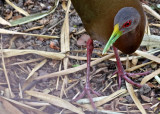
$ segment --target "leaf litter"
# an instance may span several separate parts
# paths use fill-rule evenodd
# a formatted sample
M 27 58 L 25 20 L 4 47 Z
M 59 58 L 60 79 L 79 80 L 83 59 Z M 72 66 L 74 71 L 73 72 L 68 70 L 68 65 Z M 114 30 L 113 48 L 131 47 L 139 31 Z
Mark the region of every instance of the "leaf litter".
M 77 42 L 77 38 L 86 35 L 83 26 L 80 25 L 81 22 L 71 6 L 70 1 L 62 1 L 56 0 L 47 5 L 48 2 L 39 3 L 44 7 L 36 7 L 32 5 L 27 7 L 22 5 L 20 6 L 29 9 L 27 10 L 23 10 L 19 8 L 16 2 L 13 3 L 7 0 L 7 5 L 9 4 L 15 8 L 17 15 L 21 15 L 22 14 L 26 16 L 16 20 L 12 20 L 12 16 L 15 12 L 11 16 L 11 10 L 8 11 L 8 16 L 10 13 L 10 18 L 0 18 L 5 23 L 4 28 L 0 29 L 0 33 L 3 34 L 1 38 L 1 50 L 0 55 L 2 63 L 0 67 L 1 80 L 0 87 L 4 93 L 0 100 L 4 107 L 10 107 L 5 111 L 21 113 L 30 111 L 36 113 L 57 113 L 61 112 L 65 113 L 69 112 L 82 113 L 90 113 L 87 111 L 92 111 L 92 107 L 88 101 L 82 99 L 76 103 L 69 102 L 75 95 L 81 92 L 84 84 L 82 80 L 85 79 L 86 59 L 85 46 L 78 46 L 77 43 L 83 44 L 83 41 Z M 107 53 L 103 58 L 101 54 L 103 44 L 97 42 L 92 60 L 91 65 L 95 70 L 91 76 L 91 83 L 94 89 L 98 90 L 103 95 L 99 98 L 94 98 L 95 103 L 99 112 L 116 114 L 125 113 L 158 113 L 159 101 L 157 96 L 160 96 L 158 91 L 160 87 L 157 80 L 160 78 L 156 77 L 160 74 L 159 65 L 159 56 L 155 56 L 154 52 L 149 54 L 148 50 L 155 46 L 153 39 L 153 43 L 146 43 L 150 45 L 141 46 L 141 51 L 137 50 L 134 54 L 129 57 L 121 54 L 121 61 L 128 64 L 131 68 L 126 68 L 126 72 L 152 71 L 152 73 L 144 77 L 132 78 L 143 84 L 147 84 L 152 89 L 143 95 L 138 88 L 136 91 L 130 84 L 126 84 L 128 90 L 120 88 L 120 91 L 117 87 L 116 76 L 111 76 L 115 69 L 116 68 L 114 64 L 115 60 L 113 53 Z M 143 3 L 146 12 L 149 13 L 149 23 L 146 30 L 153 30 L 151 31 L 146 32 L 147 36 L 151 38 L 148 42 L 152 41 L 152 37 L 159 37 L 159 32 L 153 32 L 158 29 L 159 15 Z M 60 42 L 61 51 L 60 53 L 58 48 L 50 48 L 50 42 L 54 42 L 52 38 L 57 38 L 56 41 Z M 37 10 L 51 9 L 49 11 L 40 13 L 28 13 L 28 11 L 33 12 L 33 7 Z M 113 110 L 105 110 L 105 106 L 111 103 Z M 11 34 L 18 35 L 18 38 L 13 38 Z M 23 4 L 35 3 L 31 0 Z M 102 68 L 107 69 L 107 72 L 100 70 Z M 6 29 L 5 25 L 13 26 Z M 128 95 L 132 98 L 128 101 Z M 144 106 L 149 106 L 152 108 L 145 108 Z M 53 24 L 50 22 L 55 22 L 59 24 Z M 142 63 L 147 59 L 150 61 Z M 151 67 L 152 63 L 157 64 Z M 48 34 L 50 35 L 41 35 L 44 33 Z M 17 95 L 17 90 L 21 94 Z M 61 41 L 57 40 L 60 36 Z M 122 101 L 116 99 L 124 99 Z M 115 101 L 116 105 L 112 105 Z M 152 17 L 151 15 L 155 16 L 156 18 Z M 44 24 L 42 24 L 42 18 L 43 20 Z M 75 64 L 77 66 L 72 68 Z M 152 3 L 156 5 L 156 2 Z M 7 83 L 8 87 L 5 86 Z M 132 100 L 136 103 L 131 102 Z M 11 41 L 9 46 L 9 41 Z M 151 104 L 146 104 L 147 102 Z M 34 24 L 32 24 L 34 20 Z

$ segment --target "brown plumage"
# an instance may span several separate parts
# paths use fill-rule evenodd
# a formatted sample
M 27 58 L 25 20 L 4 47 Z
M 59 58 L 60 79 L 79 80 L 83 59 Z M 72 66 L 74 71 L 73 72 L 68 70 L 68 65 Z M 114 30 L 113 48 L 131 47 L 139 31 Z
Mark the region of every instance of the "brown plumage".
M 89 34 L 91 38 L 87 42 L 87 71 L 86 84 L 83 91 L 75 100 L 76 101 L 82 98 L 86 93 L 93 107 L 96 111 L 96 107 L 92 99 L 91 93 L 95 94 L 99 96 L 99 94 L 93 90 L 91 89 L 89 80 L 90 72 L 90 60 L 93 48 L 93 40 L 98 40 L 102 42 L 107 43 L 103 51 L 104 54 L 108 48 L 113 44 L 113 48 L 117 62 L 117 65 L 118 71 L 116 72 L 118 76 L 118 81 L 119 89 L 121 86 L 121 81 L 122 77 L 124 79 L 131 84 L 136 86 L 139 87 L 143 86 L 139 84 L 132 81 L 129 77 L 130 77 L 137 74 L 132 74 L 125 72 L 125 71 L 121 63 L 117 49 L 117 48 L 123 52 L 124 53 L 129 54 L 134 52 L 139 46 L 142 40 L 144 34 L 145 26 L 145 17 L 141 4 L 139 0 L 71 0 L 73 4 L 73 5 L 81 18 L 83 23 L 86 30 Z M 145 75 L 149 73 L 150 72 L 145 72 L 147 73 L 140 73 L 137 75 Z
M 126 7 L 133 7 L 137 9 L 141 16 L 141 20 L 139 24 L 136 29 L 136 31 L 132 31 L 120 37 L 114 44 L 115 48 L 116 47 L 124 53 L 129 54 L 134 52 L 139 46 L 142 40 L 144 34 L 145 22 L 145 18 L 143 10 L 140 2 L 138 1 L 140 0 L 71 0 L 73 4 L 73 5 L 81 18 L 85 28 L 87 32 L 88 32 L 92 39 L 104 42 L 106 43 L 110 37 L 111 33 L 112 35 L 113 28 L 114 18 L 117 13 L 121 8 Z

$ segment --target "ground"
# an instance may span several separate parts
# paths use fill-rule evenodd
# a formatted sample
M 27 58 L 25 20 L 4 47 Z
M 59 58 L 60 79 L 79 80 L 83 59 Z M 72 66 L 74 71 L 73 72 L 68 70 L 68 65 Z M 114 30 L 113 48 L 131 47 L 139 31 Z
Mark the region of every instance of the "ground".
M 37 77 L 50 74 L 64 69 L 62 61 L 58 60 L 54 60 L 47 58 L 47 62 L 35 72 L 30 80 L 26 82 L 26 78 L 35 66 L 44 60 L 44 57 L 36 54 L 26 54 L 28 55 L 23 55 L 5 58 L 5 65 L 9 79 L 12 91 L 14 95 L 13 100 L 26 104 L 30 106 L 35 105 L 31 103 L 38 103 L 41 101 L 37 98 L 33 97 L 28 97 L 24 90 L 33 90 L 38 92 L 47 93 L 58 97 L 60 96 L 63 83 L 63 80 L 65 80 L 64 76 L 52 78 L 43 79 L 39 81 L 32 81 Z M 41 19 L 21 25 L 13 27 L 8 27 L 0 25 L 1 28 L 9 29 L 14 31 L 31 33 L 36 34 L 40 34 L 60 36 L 64 17 L 65 17 L 65 13 L 63 1 L 61 0 L 56 9 L 54 13 L 47 16 Z M 61 44 L 59 39 L 47 39 L 39 38 L 31 36 L 13 35 L 3 34 L 1 44 L 3 47 L 3 49 L 16 49 L 20 50 L 27 49 L 44 51 L 49 52 L 60 52 L 60 46 Z M 110 60 L 106 60 L 95 65 L 91 67 L 91 85 L 93 89 L 99 92 L 103 96 L 108 96 L 117 91 L 118 91 L 117 78 L 112 76 L 112 75 L 116 69 L 116 65 L 114 61 Z M 85 46 L 77 46 L 77 40 L 81 35 L 86 34 L 86 32 L 78 33 L 80 31 L 84 29 L 81 20 L 77 14 L 74 10 L 73 6 L 71 6 L 71 10 L 72 14 L 70 14 L 69 19 L 70 46 L 70 52 L 68 52 L 68 55 L 86 57 L 86 50 Z M 160 106 L 151 107 L 158 103 L 160 99 L 160 85 L 153 79 L 146 83 L 149 85 L 147 93 L 144 90 L 134 87 L 135 90 L 137 90 L 136 94 L 138 98 L 143 105 L 146 110 L 148 114 L 152 113 L 158 114 Z M 85 83 L 86 69 L 74 73 L 68 74 L 67 83 L 68 83 L 65 89 L 65 94 L 63 94 L 62 98 L 67 101 L 71 102 L 72 98 L 79 92 L 82 92 Z M 102 107 L 107 110 L 131 114 L 136 114 L 140 113 L 129 94 L 124 95 L 116 98 L 109 102 L 105 103 Z M 16 5 L 22 8 L 30 14 L 39 13 L 37 12 L 48 11 L 53 5 L 54 7 L 55 0 L 11 0 Z M 24 16 L 18 12 L 13 8 L 6 3 L 5 2 L 4 7 L 0 1 L 1 7 L 1 17 L 7 20 L 7 21 L 17 19 Z M 43 106 L 33 106 L 33 107 L 49 114 L 61 113 L 73 113 L 54 105 L 45 105 Z M 1 96 L 5 96 L 6 98 L 12 98 L 8 96 L 9 93 L 6 79 L 6 75 L 1 64 L 0 67 L 0 88 Z M 95 58 L 100 58 L 101 54 L 104 44 L 98 41 L 94 41 L 95 48 L 92 57 Z M 158 69 L 160 65 L 156 63 L 153 63 L 134 71 L 134 72 L 138 72 L 149 71 L 153 72 Z M 68 64 L 68 68 L 73 68 L 80 65 L 86 63 L 86 60 L 71 59 L 70 57 Z M 160 13 L 160 9 L 156 7 L 160 2 L 159 0 L 152 0 L 147 2 L 148 5 L 155 9 L 156 13 Z M 25 108 L 20 105 L 15 105 L 23 114 L 38 113 L 38 112 Z M 132 59 L 130 62 L 130 66 L 133 66 L 134 61 L 138 61 L 137 65 L 148 62 L 147 58 L 142 58 L 138 59 Z M 160 27 L 150 26 L 151 34 L 160 35 Z M 154 17 L 147 13 L 149 23 L 160 23 L 160 21 Z M 133 78 L 134 82 L 140 83 L 144 76 L 140 77 Z M 0 104 L 7 109 L 9 106 L 4 103 L 4 99 L 0 98 Z M 41 28 L 28 31 L 25 30 L 39 26 L 44 26 Z M 148 49 L 144 46 L 140 48 L 143 51 L 148 51 Z M 122 88 L 126 88 L 125 82 L 123 80 Z M 121 57 L 125 57 L 127 56 L 121 53 Z M 86 111 L 84 113 L 90 113 L 92 112 Z M 50 31 L 47 29 L 53 27 Z M 124 68 L 126 63 L 124 60 Z M 15 103 L 9 102 L 13 105 Z M 73 103 L 77 107 L 79 106 Z M 4 61 L 0 60 L 1 63 Z

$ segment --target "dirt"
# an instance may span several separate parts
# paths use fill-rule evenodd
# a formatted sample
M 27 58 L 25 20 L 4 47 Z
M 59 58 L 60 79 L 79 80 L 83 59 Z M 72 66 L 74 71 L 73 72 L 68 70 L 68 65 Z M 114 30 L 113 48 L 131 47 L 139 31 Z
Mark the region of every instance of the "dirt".
M 27 61 L 33 59 L 38 59 L 43 57 L 35 54 L 26 54 L 28 55 L 14 56 L 16 57 L 5 58 L 5 63 L 6 67 L 12 90 L 15 96 L 13 99 L 19 102 L 23 102 L 25 101 L 30 102 L 34 101 L 39 103 L 39 100 L 35 98 L 32 99 L 27 97 L 21 98 L 19 94 L 20 88 L 25 89 L 31 90 L 32 89 L 40 92 L 49 91 L 48 93 L 51 95 L 60 96 L 61 86 L 63 82 L 61 77 L 59 81 L 59 85 L 56 90 L 57 78 L 53 78 L 45 79 L 38 81 L 33 81 L 27 84 L 25 80 L 28 75 L 35 66 L 43 60 L 24 64 L 14 65 L 10 64 Z M 28 49 L 45 51 L 50 52 L 60 52 L 60 39 L 50 39 L 46 40 L 38 38 L 31 36 L 26 36 L 2 34 L 2 38 L 3 36 L 2 43 L 3 49 L 9 49 L 7 48 L 16 49 Z M 112 61 L 107 60 L 96 65 L 91 68 L 91 74 L 94 74 L 91 79 L 91 87 L 102 95 L 108 96 L 115 92 L 119 89 L 117 83 L 117 78 L 110 78 L 116 69 L 116 64 Z M 65 12 L 62 7 L 62 2 L 61 0 L 58 6 L 54 13 L 39 20 L 25 24 L 10 28 L 0 25 L 0 27 L 11 30 L 21 32 L 25 32 L 27 29 L 38 26 L 45 26 L 41 29 L 33 30 L 28 33 L 36 34 L 55 35 L 60 36 L 63 22 L 56 24 L 65 18 Z M 153 110 L 150 107 L 159 102 L 158 98 L 160 98 L 160 85 L 153 79 L 146 83 L 150 86 L 143 88 L 136 93 L 140 101 L 144 106 L 148 114 L 158 114 L 160 106 L 157 106 L 158 109 Z M 71 52 L 68 54 L 70 55 L 86 57 L 86 50 L 85 46 L 77 46 L 77 39 L 82 35 L 87 33 L 77 34 L 76 36 L 75 32 L 83 30 L 83 25 L 77 13 L 72 13 L 69 18 L 70 37 L 71 41 L 70 48 Z M 122 96 L 111 101 L 102 106 L 105 110 L 120 111 L 130 114 L 137 114 L 141 112 L 134 112 L 134 110 L 138 110 L 132 99 L 129 94 L 125 96 Z M 49 10 L 54 4 L 55 0 L 11 0 L 14 4 L 22 8 L 31 14 Z M 68 74 L 68 81 L 67 88 L 74 84 L 76 85 L 70 89 L 66 93 L 67 97 L 63 94 L 63 99 L 71 102 L 72 98 L 79 92 L 82 92 L 85 83 L 86 69 L 72 74 Z M 33 78 L 44 75 L 59 71 L 61 61 L 55 60 L 47 59 L 47 63 L 37 71 L 34 74 Z M 7 4 L 5 3 L 3 8 L 4 9 L 0 11 L 1 15 L 4 19 L 8 20 L 16 19 L 24 16 L 18 13 L 17 11 Z M 65 114 L 67 111 L 53 105 L 50 105 L 45 107 L 42 111 L 51 114 L 55 114 L 61 112 Z M 101 53 L 104 46 L 104 44 L 98 41 L 94 41 L 95 50 L 91 57 L 96 58 L 101 57 Z M 140 69 L 133 72 L 151 71 L 152 72 L 159 68 L 160 65 L 156 64 L 154 68 L 150 64 Z M 68 67 L 70 68 L 76 65 L 81 65 L 87 62 L 85 61 L 73 59 L 69 59 Z M 147 3 L 154 8 L 157 13 L 160 13 L 160 8 L 159 10 L 155 5 L 160 4 L 160 0 L 151 0 Z M 0 83 L 6 83 L 5 73 L 2 69 L 2 63 L 0 66 Z M 160 35 L 160 28 L 154 26 L 150 26 L 151 34 Z M 160 23 L 160 21 L 147 13 L 149 23 Z M 5 92 L 8 84 L 0 85 L 0 89 L 1 93 Z M 17 108 L 25 114 L 29 114 L 31 112 L 17 106 Z M 135 82 L 140 83 L 144 76 L 136 78 L 132 78 Z M 138 61 L 138 64 L 141 64 L 147 60 L 143 58 Z M 122 88 L 126 88 L 125 82 L 122 80 Z M 106 86 L 111 83 L 111 84 L 103 93 L 102 91 Z M 149 102 L 145 100 L 144 96 L 152 99 Z M 54 49 L 50 47 L 52 41 L 55 45 Z M 5 18 L 12 13 L 14 14 L 8 19 Z M 54 29 L 48 30 L 48 28 L 55 25 Z M 147 51 L 146 47 L 141 47 L 140 49 Z M 9 42 L 15 37 L 11 45 Z M 73 5 L 70 10 L 72 11 L 74 10 Z M 84 50 L 77 53 L 76 50 Z M 86 114 L 93 113 L 85 111 Z M 127 55 L 121 54 L 121 57 Z M 35 106 L 38 109 L 42 107 Z M 1 8 L 2 9 L 2 4 L 0 0 Z M 78 81 L 77 85 L 74 83 Z M 62 65 L 62 71 L 63 69 L 63 63 Z M 97 70 L 101 70 L 98 73 Z M 25 92 L 23 95 L 26 96 Z M 3 62 L 0 60 L 1 63 Z M 136 87 L 133 88 L 137 89 Z M 124 65 L 125 68 L 125 62 Z

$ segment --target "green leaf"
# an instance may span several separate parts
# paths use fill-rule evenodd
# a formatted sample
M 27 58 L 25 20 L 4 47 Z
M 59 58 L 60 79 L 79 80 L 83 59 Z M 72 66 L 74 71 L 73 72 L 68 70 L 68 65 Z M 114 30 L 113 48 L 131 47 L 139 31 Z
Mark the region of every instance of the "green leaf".
M 76 65 L 72 65 L 72 67 L 77 67 L 81 65 L 78 64 L 74 64 Z
M 40 19 L 54 12 L 57 7 L 59 3 L 59 0 L 56 0 L 55 2 L 55 6 L 53 6 L 51 10 L 46 12 L 38 13 L 27 16 L 16 20 L 14 20 L 10 22 L 11 24 L 11 26 L 15 26 L 24 24 L 30 22 Z

